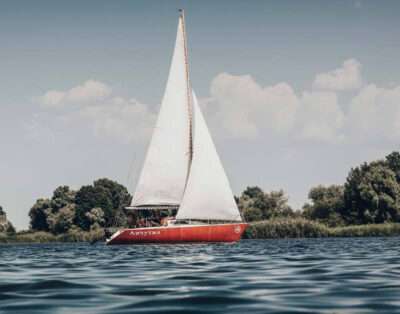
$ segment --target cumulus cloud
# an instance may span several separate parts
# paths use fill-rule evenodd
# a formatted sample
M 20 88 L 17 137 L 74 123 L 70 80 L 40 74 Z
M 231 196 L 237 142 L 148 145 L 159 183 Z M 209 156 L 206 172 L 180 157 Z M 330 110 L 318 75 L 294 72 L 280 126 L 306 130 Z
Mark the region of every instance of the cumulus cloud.
M 112 89 L 107 85 L 101 82 L 93 80 L 89 80 L 80 85 L 72 88 L 68 90 L 64 91 L 51 90 L 47 92 L 39 98 L 40 103 L 44 106 L 51 107 L 61 107 L 69 103 L 78 104 L 85 104 L 95 102 L 106 98 L 111 95 Z
M 296 138 L 301 139 L 307 139 L 328 142 L 335 142 L 343 140 L 343 135 L 340 133 L 344 123 L 344 115 L 340 107 L 339 107 L 336 94 L 332 92 L 309 92 L 305 91 L 301 98 L 301 105 L 297 117 L 297 131 L 295 134 Z
M 398 141 L 400 137 L 400 86 L 389 88 L 384 88 L 378 87 L 374 84 L 370 84 L 361 89 L 359 94 L 354 97 L 351 101 L 346 123 L 349 131 L 352 136 L 358 139 L 369 140 L 373 139 L 378 140 L 391 140 Z
M 343 124 L 344 116 L 338 104 L 336 94 L 332 92 L 303 92 L 301 96 L 297 96 L 291 86 L 287 83 L 283 82 L 270 86 L 260 86 L 250 75 L 238 76 L 222 73 L 217 76 L 211 83 L 211 97 L 212 101 L 208 103 L 207 110 L 213 104 L 216 108 L 212 116 L 217 120 L 216 128 L 222 128 L 231 136 L 237 138 L 255 138 L 260 135 L 264 136 L 283 135 L 298 140 L 333 141 L 339 141 L 342 137 L 340 130 Z
M 329 142 L 333 143 L 359 141 L 386 141 L 397 142 L 400 137 L 400 86 L 385 88 L 370 84 L 360 88 L 354 96 L 347 98 L 348 102 L 340 105 L 338 100 L 340 95 L 340 90 L 314 89 L 306 90 L 296 94 L 291 86 L 284 82 L 269 86 L 262 86 L 249 75 L 239 76 L 223 73 L 216 76 L 211 83 L 211 97 L 207 99 L 206 113 L 213 124 L 215 130 L 223 130 L 224 134 L 236 138 L 252 138 L 274 136 L 284 136 L 287 140 Z M 348 68 L 349 60 L 344 63 L 343 69 Z M 337 77 L 342 76 L 341 72 L 335 72 Z
M 269 138 L 273 137 L 290 141 L 313 141 L 335 143 L 347 141 L 363 141 L 373 139 L 380 141 L 398 141 L 400 134 L 400 86 L 385 88 L 370 84 L 361 88 L 345 103 L 339 105 L 340 91 L 362 84 L 358 74 L 351 74 L 359 65 L 354 59 L 344 61 L 342 68 L 333 71 L 324 78 L 322 74 L 318 75 L 312 89 L 296 92 L 288 82 L 282 82 L 268 86 L 262 86 L 249 75 L 235 75 L 224 73 L 218 75 L 211 81 L 209 97 L 200 99 L 201 103 L 213 132 L 221 136 L 243 139 Z M 65 91 L 48 91 L 40 99 L 46 114 L 52 113 L 54 119 L 70 126 L 74 123 L 78 123 L 82 126 L 91 128 L 95 136 L 115 138 L 120 141 L 127 142 L 148 138 L 156 120 L 156 113 L 149 109 L 151 107 L 132 99 L 126 99 L 113 95 L 111 87 L 101 82 L 91 80 Z M 351 80 L 344 73 L 349 73 Z M 37 122 L 34 129 L 38 130 Z
M 261 87 L 250 75 L 236 76 L 225 73 L 221 73 L 211 81 L 211 103 L 215 103 L 217 107 L 216 112 L 216 118 L 223 126 L 227 131 L 235 137 L 250 138 L 257 137 L 261 124 L 263 129 L 267 129 L 273 132 L 280 133 L 288 132 L 292 128 L 296 110 L 297 110 L 298 102 L 293 90 L 287 83 L 281 83 L 271 86 Z
M 138 102 L 134 99 L 127 100 L 119 97 L 111 99 L 108 103 L 97 106 L 86 106 L 79 111 L 79 115 L 84 119 L 91 122 L 94 133 L 98 136 L 110 136 L 121 141 L 126 142 L 137 141 L 149 137 L 150 134 L 155 122 L 155 114 L 149 111 L 148 106 Z
M 313 85 L 314 89 L 320 89 L 336 91 L 351 90 L 355 89 L 360 88 L 362 84 L 361 69 L 361 64 L 357 60 L 353 59 L 349 59 L 344 61 L 341 67 L 337 69 L 324 73 L 317 74 L 314 80 Z
M 39 97 L 40 103 L 47 111 L 41 115 L 49 120 L 55 120 L 59 123 L 63 123 L 66 127 L 72 127 L 81 126 L 91 128 L 96 136 L 103 137 L 109 137 L 117 140 L 123 142 L 137 141 L 148 137 L 155 122 L 155 113 L 149 110 L 149 106 L 141 103 L 133 99 L 127 99 L 112 95 L 112 88 L 104 83 L 92 80 L 88 80 L 82 84 L 65 91 L 48 91 L 43 96 Z

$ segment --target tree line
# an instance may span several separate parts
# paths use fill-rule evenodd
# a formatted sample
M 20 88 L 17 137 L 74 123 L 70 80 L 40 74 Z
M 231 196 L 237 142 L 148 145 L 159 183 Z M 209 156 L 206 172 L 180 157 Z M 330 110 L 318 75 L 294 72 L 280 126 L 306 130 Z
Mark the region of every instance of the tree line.
M 123 209 L 129 205 L 132 197 L 124 186 L 116 182 L 105 178 L 96 180 L 92 185 L 84 185 L 77 191 L 73 190 L 67 186 L 61 186 L 55 189 L 51 198 L 46 198 L 38 199 L 29 212 L 31 229 L 37 231 L 46 231 L 55 234 L 61 234 L 76 229 L 80 229 L 86 231 L 105 227 L 122 226 L 126 225 L 126 216 Z
M 247 187 L 240 196 L 235 198 L 244 219 L 249 222 L 269 220 L 276 218 L 301 218 L 321 223 L 329 227 L 336 227 L 354 225 L 389 223 L 400 223 L 400 152 L 392 152 L 383 159 L 362 164 L 349 171 L 346 181 L 343 185 L 317 186 L 310 189 L 308 196 L 309 201 L 300 209 L 295 210 L 289 206 L 287 196 L 283 190 L 265 192 L 258 186 Z M 31 230 L 49 232 L 56 235 L 74 231 L 91 231 L 99 228 L 128 225 L 127 219 L 124 208 L 130 204 L 132 197 L 124 186 L 112 180 L 102 178 L 82 187 L 76 191 L 67 186 L 61 186 L 55 189 L 51 197 L 38 199 L 29 211 Z M 4 213 L 0 206 L 0 214 Z
M 301 217 L 320 222 L 330 227 L 367 224 L 375 224 L 395 222 L 400 222 L 400 152 L 392 152 L 383 159 L 362 164 L 358 167 L 352 168 L 348 174 L 346 181 L 343 185 L 318 186 L 311 188 L 308 195 L 309 201 L 303 206 L 302 210 L 293 210 L 287 203 L 288 199 L 283 191 L 265 193 L 258 187 L 248 187 L 237 200 L 238 205 L 247 221 L 258 221 L 278 217 Z

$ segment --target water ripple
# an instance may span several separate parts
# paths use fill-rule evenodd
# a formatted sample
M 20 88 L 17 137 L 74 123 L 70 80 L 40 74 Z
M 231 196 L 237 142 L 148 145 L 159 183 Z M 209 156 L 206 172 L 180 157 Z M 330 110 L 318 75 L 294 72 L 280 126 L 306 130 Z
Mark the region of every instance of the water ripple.
M 348 238 L 342 239 L 261 240 L 244 240 L 237 244 L 116 246 L 108 247 L 103 245 L 67 244 L 0 245 L 0 313 L 95 313 L 105 314 L 140 313 L 285 313 L 400 313 L 400 238 Z

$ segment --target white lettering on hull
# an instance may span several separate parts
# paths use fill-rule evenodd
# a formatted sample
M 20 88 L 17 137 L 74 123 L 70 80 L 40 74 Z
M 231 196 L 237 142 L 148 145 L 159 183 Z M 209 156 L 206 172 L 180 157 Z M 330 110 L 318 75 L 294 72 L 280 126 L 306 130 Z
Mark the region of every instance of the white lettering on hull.
M 159 235 L 162 233 L 159 231 L 130 231 L 129 235 L 134 236 L 146 236 Z

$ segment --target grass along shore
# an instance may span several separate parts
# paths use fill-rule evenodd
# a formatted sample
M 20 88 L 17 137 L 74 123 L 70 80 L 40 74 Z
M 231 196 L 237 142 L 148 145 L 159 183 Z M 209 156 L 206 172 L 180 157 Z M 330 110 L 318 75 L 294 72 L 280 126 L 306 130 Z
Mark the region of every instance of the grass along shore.
M 96 229 L 89 231 L 75 230 L 71 230 L 67 233 L 61 234 L 56 235 L 49 232 L 37 231 L 23 231 L 13 234 L 0 234 L 0 243 L 40 243 L 63 242 L 88 242 L 103 241 L 105 237 L 104 236 L 104 229 Z
M 269 239 L 292 238 L 310 238 L 333 237 L 363 237 L 386 236 L 400 236 L 400 223 L 369 224 L 367 225 L 355 225 L 331 228 L 321 223 L 301 218 L 278 218 L 250 223 L 250 225 L 244 234 L 242 239 Z M 63 242 L 87 242 L 104 241 L 104 229 L 97 229 L 89 231 L 84 231 L 75 229 L 63 234 L 55 235 L 49 232 L 36 231 L 23 231 L 13 234 L 0 234 L 0 243 L 40 243 Z
M 354 225 L 331 228 L 321 223 L 301 218 L 278 218 L 274 219 L 261 221 L 251 223 L 244 235 L 243 238 L 248 239 L 268 239 L 291 238 L 308 238 L 331 237 L 362 237 L 385 236 L 400 236 L 400 223 L 366 224 L 368 225 Z

